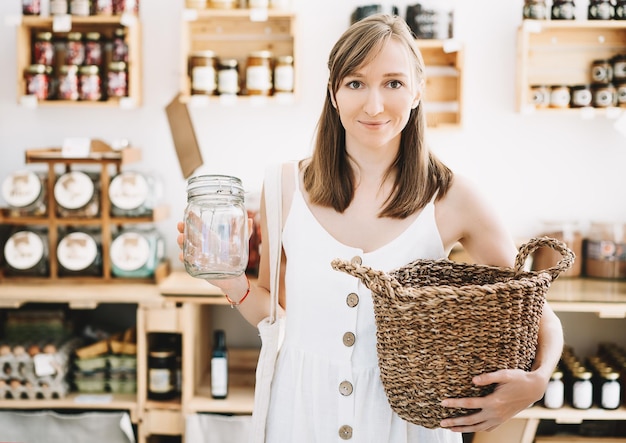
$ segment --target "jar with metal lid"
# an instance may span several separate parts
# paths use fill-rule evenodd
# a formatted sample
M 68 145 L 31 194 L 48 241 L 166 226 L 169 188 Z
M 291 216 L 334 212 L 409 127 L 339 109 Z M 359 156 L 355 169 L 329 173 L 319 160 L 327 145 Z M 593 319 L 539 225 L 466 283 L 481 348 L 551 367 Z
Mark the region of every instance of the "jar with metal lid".
M 557 369 L 552 374 L 549 381 L 544 395 L 543 402 L 544 407 L 551 409 L 557 409 L 562 407 L 564 403 L 564 391 L 563 372 Z
M 610 83 L 613 78 L 613 66 L 610 60 L 606 59 L 599 59 L 592 62 L 590 71 L 592 83 L 597 84 L 601 84 Z
M 526 19 L 544 20 L 548 18 L 548 10 L 547 5 L 545 0 L 525 0 L 523 10 L 523 18 Z
M 235 177 L 223 175 L 203 175 L 190 178 L 187 185 L 187 205 L 184 215 L 183 259 L 186 270 L 191 276 L 206 279 L 230 278 L 244 273 L 248 262 L 248 231 L 247 212 L 244 206 L 244 191 L 241 180 Z
M 577 409 L 590 409 L 593 403 L 593 385 L 591 380 L 592 376 L 592 372 L 585 370 L 581 370 L 573 375 L 572 396 L 572 406 Z
M 615 14 L 615 8 L 610 0 L 590 0 L 588 7 L 588 20 L 610 20 L 614 18 Z
M 615 19 L 620 20 L 626 20 L 626 0 L 617 0 L 615 6 Z
M 545 85 L 532 85 L 530 88 L 530 104 L 534 105 L 535 108 L 539 109 L 543 109 L 549 107 L 550 103 L 550 88 Z
M 270 95 L 272 88 L 272 74 L 271 63 L 272 53 L 269 51 L 257 51 L 250 53 L 247 59 L 246 78 L 246 89 L 248 95 Z
M 119 61 L 128 62 L 128 51 L 129 53 L 128 45 L 126 41 L 126 32 L 125 28 L 116 28 L 114 32 L 113 42 L 112 49 L 112 61 Z
M 592 85 L 593 103 L 594 107 L 600 108 L 604 108 L 611 107 L 615 106 L 617 102 L 617 96 L 615 88 L 610 82 L 606 84 L 596 84 Z
M 219 63 L 218 78 L 218 84 L 217 88 L 220 95 L 235 95 L 239 93 L 240 89 L 238 62 L 236 59 L 221 59 Z
M 564 85 L 555 85 L 551 87 L 550 94 L 550 108 L 568 108 L 571 99 L 570 92 L 569 88 Z
M 39 100 L 47 100 L 49 97 L 51 89 L 50 84 L 50 76 L 52 72 L 52 67 L 41 64 L 34 64 L 27 67 L 25 72 L 26 94 L 35 96 Z
M 157 267 L 162 261 L 164 257 L 164 239 L 154 227 L 143 227 L 135 226 L 133 227 L 126 227 L 118 232 L 115 236 L 111 244 L 110 255 L 112 275 L 116 277 L 129 278 L 150 278 L 154 276 Z
M 622 107 L 626 107 L 626 81 L 622 81 L 624 82 L 617 83 L 615 86 L 616 88 L 617 106 Z
M 289 55 L 277 56 L 274 71 L 274 91 L 277 93 L 293 93 L 294 89 L 294 73 L 293 56 Z
M 50 0 L 49 2 L 50 14 L 53 15 L 64 15 L 68 13 L 68 1 L 66 0 Z
M 589 277 L 606 278 L 612 279 L 621 278 L 626 278 L 626 224 L 622 223 L 598 222 L 593 222 L 590 227 L 589 232 L 585 241 L 584 252 L 584 261 L 585 275 Z
M 148 355 L 148 398 L 152 400 L 168 400 L 173 399 L 176 395 L 176 353 L 174 349 L 162 347 L 149 350 Z
M 41 0 L 22 0 L 22 14 L 25 15 L 40 15 L 41 13 Z
M 10 173 L 4 180 L 2 184 L 2 195 L 8 206 L 8 215 L 12 217 L 27 216 L 44 216 L 47 212 L 47 182 L 46 175 L 42 173 L 37 173 L 27 170 L 20 170 Z
M 79 99 L 78 65 L 65 65 L 60 67 L 58 90 L 58 99 L 63 100 L 70 100 L 75 101 Z
M 600 404 L 601 408 L 609 410 L 614 410 L 619 408 L 621 401 L 621 390 L 620 373 L 609 369 L 601 374 L 600 375 L 600 382 L 599 386 L 600 392 Z
M 571 98 L 570 103 L 570 107 L 574 108 L 578 108 L 591 106 L 593 98 L 589 85 L 575 85 L 570 87 L 570 92 Z
M 95 15 L 106 15 L 108 16 L 113 14 L 113 0 L 94 0 L 94 11 Z
M 58 274 L 65 277 L 76 276 L 101 276 L 103 271 L 101 235 L 96 229 L 66 229 L 59 231 L 59 242 L 57 246 L 57 259 L 59 267 Z
M 55 59 L 55 48 L 52 39 L 52 32 L 46 31 L 36 33 L 33 48 L 33 64 L 41 64 L 53 67 Z
M 208 50 L 194 52 L 189 55 L 188 68 L 188 72 L 191 82 L 191 94 L 196 95 L 214 95 L 217 89 L 217 58 L 215 52 Z
M 91 7 L 90 0 L 71 0 L 70 5 L 70 11 L 71 15 L 78 16 L 89 16 L 91 11 Z
M 99 67 L 95 65 L 87 65 L 79 67 L 80 100 L 87 101 L 99 101 L 102 97 L 101 80 L 99 74 Z
M 81 171 L 70 171 L 61 175 L 57 180 L 54 187 L 54 196 L 57 206 L 57 215 L 60 217 L 94 217 L 99 215 L 99 206 L 100 202 L 99 193 L 99 188 L 97 184 L 98 177 Z
M 84 64 L 89 65 L 101 65 L 103 60 L 103 54 L 101 36 L 100 32 L 88 32 L 85 36 L 85 59 Z
M 575 4 L 573 0 L 554 0 L 551 9 L 551 19 L 556 20 L 575 20 Z
M 65 64 L 70 65 L 82 65 L 85 61 L 85 46 L 82 40 L 82 32 L 70 32 L 67 36 Z
M 209 4 L 211 8 L 218 9 L 232 9 L 237 8 L 237 0 L 210 0 Z
M 162 184 L 154 174 L 143 173 L 136 171 L 125 171 L 116 175 L 111 181 L 108 192 L 111 205 L 111 215 L 115 217 L 142 217 L 152 215 L 154 209 L 162 195 Z
M 4 246 L 4 257 L 5 275 L 12 276 L 44 277 L 49 275 L 49 256 L 48 235 L 46 230 L 42 228 L 27 227 L 13 228 Z
M 120 61 L 118 62 L 110 62 L 109 65 L 107 75 L 107 93 L 108 97 L 123 97 L 128 96 L 128 84 L 127 79 L 128 77 L 126 67 L 126 63 Z

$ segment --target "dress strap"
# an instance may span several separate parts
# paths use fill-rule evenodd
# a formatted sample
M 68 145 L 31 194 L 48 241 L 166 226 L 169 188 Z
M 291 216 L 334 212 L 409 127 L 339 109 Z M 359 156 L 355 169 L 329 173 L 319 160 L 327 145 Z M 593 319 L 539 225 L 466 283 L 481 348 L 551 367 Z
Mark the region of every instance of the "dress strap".
M 299 166 L 298 168 L 299 162 L 297 161 L 293 161 L 292 163 L 294 170 L 294 191 L 299 192 L 300 190 L 299 183 Z

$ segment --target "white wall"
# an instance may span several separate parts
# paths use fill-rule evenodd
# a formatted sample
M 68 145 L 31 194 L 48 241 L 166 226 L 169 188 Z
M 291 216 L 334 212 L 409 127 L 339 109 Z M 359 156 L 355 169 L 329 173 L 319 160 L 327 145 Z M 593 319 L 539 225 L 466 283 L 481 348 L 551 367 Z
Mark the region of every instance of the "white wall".
M 515 112 L 516 31 L 521 22 L 523 0 L 476 0 L 455 2 L 455 36 L 466 48 L 464 109 L 465 119 L 463 128 L 431 131 L 429 137 L 435 151 L 456 170 L 472 177 L 500 212 L 514 235 L 523 239 L 533 234 L 540 221 L 548 219 L 602 220 L 607 219 L 626 220 L 626 173 L 626 138 L 613 127 L 614 121 L 603 117 L 586 121 L 575 115 L 522 115 Z M 185 182 L 178 166 L 164 108 L 177 92 L 180 72 L 180 23 L 184 0 L 142 0 L 140 17 L 143 28 L 144 104 L 136 110 L 68 108 L 25 109 L 16 102 L 16 28 L 9 23 L 20 14 L 20 0 L 2 0 L 0 7 L 0 178 L 23 165 L 24 151 L 29 148 L 60 146 L 64 137 L 73 136 L 99 137 L 108 141 L 126 137 L 143 150 L 144 159 L 137 169 L 156 171 L 165 179 L 166 198 L 172 209 L 172 217 L 159 226 L 168 240 L 168 252 L 175 267 L 180 267 L 175 242 L 175 222 L 180 218 L 185 205 Z M 192 114 L 206 165 L 198 172 L 221 172 L 240 176 L 249 192 L 260 190 L 263 165 L 272 161 L 298 158 L 307 155 L 324 94 L 326 78 L 325 59 L 332 44 L 349 23 L 350 14 L 356 6 L 369 3 L 355 0 L 291 0 L 298 15 L 298 52 L 296 62 L 299 68 L 300 101 L 292 106 L 274 104 L 262 109 L 247 105 L 231 108 L 215 106 L 193 110 Z M 395 1 L 404 15 L 405 6 L 418 1 Z M 579 17 L 585 17 L 586 2 L 579 2 Z

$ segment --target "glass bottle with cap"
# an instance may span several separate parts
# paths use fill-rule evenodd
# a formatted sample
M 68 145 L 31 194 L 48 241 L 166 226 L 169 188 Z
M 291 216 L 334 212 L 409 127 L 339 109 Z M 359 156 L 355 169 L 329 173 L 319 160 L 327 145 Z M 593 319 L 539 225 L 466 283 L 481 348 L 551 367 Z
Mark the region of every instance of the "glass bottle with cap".
M 221 95 L 237 95 L 240 91 L 240 84 L 238 67 L 238 63 L 237 59 L 221 59 L 219 63 L 218 78 L 218 93 Z
M 216 399 L 223 399 L 227 397 L 228 393 L 228 354 L 226 345 L 225 332 L 222 330 L 215 330 L 214 333 L 213 346 L 211 354 L 211 396 Z
M 551 409 L 557 409 L 562 407 L 564 403 L 564 390 L 563 373 L 560 369 L 556 369 L 553 373 L 548 384 L 545 392 L 543 401 L 544 407 Z

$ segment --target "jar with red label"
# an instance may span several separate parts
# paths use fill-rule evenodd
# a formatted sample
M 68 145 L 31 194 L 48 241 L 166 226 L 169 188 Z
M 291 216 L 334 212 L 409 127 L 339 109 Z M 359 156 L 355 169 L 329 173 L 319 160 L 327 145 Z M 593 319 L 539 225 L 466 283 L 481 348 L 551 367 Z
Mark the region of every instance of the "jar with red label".
M 49 275 L 49 251 L 47 230 L 41 228 L 21 227 L 19 228 L 14 228 L 7 240 L 4 247 L 4 274 L 8 276 L 44 277 Z
M 101 80 L 99 74 L 99 67 L 94 65 L 89 65 L 87 66 L 81 66 L 79 69 L 80 100 L 87 101 L 96 101 L 100 100 L 102 96 L 101 87 Z
M 40 32 L 35 35 L 35 39 L 33 47 L 33 64 L 41 64 L 49 66 L 53 66 L 55 57 L 55 48 L 52 39 L 52 33 L 47 31 L 43 32 Z
M 41 0 L 22 0 L 22 11 L 23 15 L 40 15 L 41 11 Z
M 125 13 L 138 14 L 139 10 L 139 0 L 113 0 L 113 6 L 114 14 L 120 15 Z
M 110 62 L 107 77 L 107 91 L 108 97 L 123 97 L 128 96 L 128 89 L 126 63 L 124 62 Z
M 79 99 L 78 65 L 65 65 L 60 67 L 59 74 L 58 93 L 57 98 L 61 100 L 68 100 L 75 101 Z
M 119 61 L 128 62 L 128 45 L 126 41 L 126 32 L 125 28 L 118 28 L 114 31 L 113 44 L 112 57 L 112 61 Z
M 50 76 L 52 72 L 52 67 L 41 64 L 33 64 L 26 68 L 25 76 L 26 86 L 26 94 L 35 96 L 39 100 L 46 100 L 49 98 L 50 88 Z
M 85 65 L 101 65 L 103 56 L 101 36 L 100 32 L 88 32 L 85 37 Z
M 71 32 L 67 34 L 66 51 L 66 55 L 65 64 L 70 65 L 82 65 L 85 60 L 85 46 L 82 40 L 82 33 L 78 32 Z
M 47 212 L 47 180 L 45 174 L 35 172 L 27 170 L 18 170 L 8 175 L 4 180 L 2 184 L 2 195 L 8 206 L 7 211 L 9 216 L 13 217 L 28 216 L 44 216 Z
M 57 259 L 59 267 L 59 276 L 69 277 L 70 276 L 101 276 L 103 268 L 101 237 L 100 233 L 94 229 L 84 229 L 78 230 L 68 229 L 59 231 L 59 242 L 57 246 Z
M 54 196 L 57 206 L 57 215 L 60 217 L 94 217 L 99 215 L 100 202 L 98 182 L 98 176 L 80 171 L 70 171 L 61 175 L 57 180 L 54 187 Z

